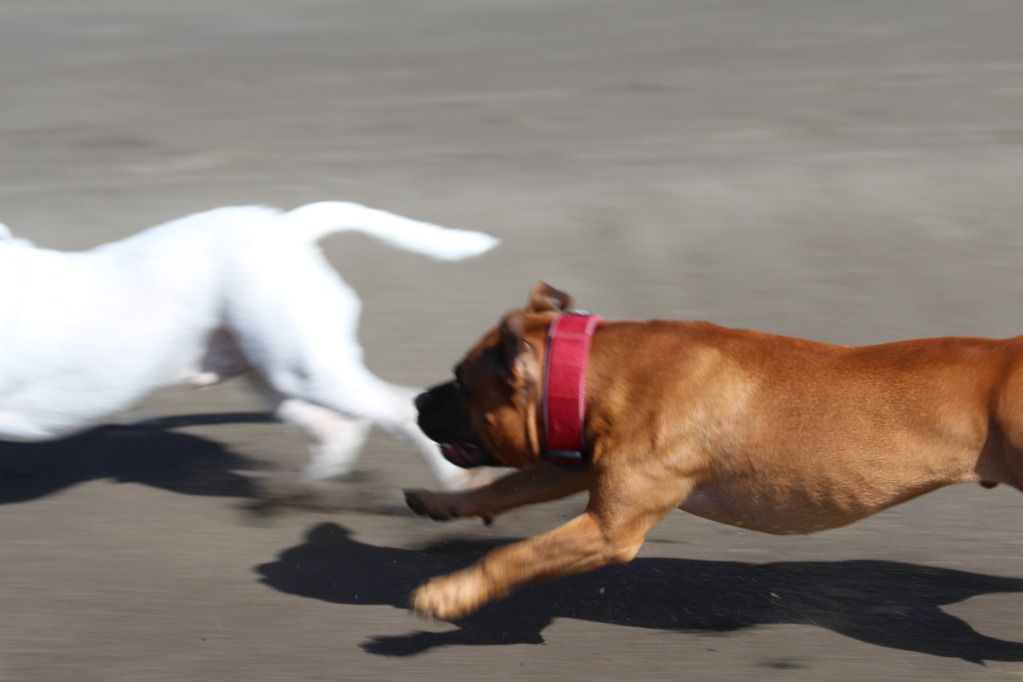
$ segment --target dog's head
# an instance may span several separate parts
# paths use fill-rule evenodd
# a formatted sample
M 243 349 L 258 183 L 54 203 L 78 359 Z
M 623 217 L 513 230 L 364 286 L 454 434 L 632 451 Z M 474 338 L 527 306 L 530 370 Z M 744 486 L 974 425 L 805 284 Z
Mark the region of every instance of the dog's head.
M 542 283 L 533 288 L 525 308 L 511 311 L 469 351 L 454 369 L 454 379 L 433 387 L 417 397 L 416 406 L 419 412 L 419 426 L 428 437 L 441 444 L 441 451 L 447 460 L 465 469 L 485 465 L 523 467 L 541 456 L 541 439 L 539 417 L 547 333 L 552 317 L 570 307 L 571 296 Z

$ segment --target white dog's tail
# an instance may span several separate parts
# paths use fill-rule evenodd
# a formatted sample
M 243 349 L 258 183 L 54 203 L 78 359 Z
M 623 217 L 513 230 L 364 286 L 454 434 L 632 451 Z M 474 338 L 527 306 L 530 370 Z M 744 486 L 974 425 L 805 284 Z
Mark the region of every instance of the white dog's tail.
M 285 218 L 306 234 L 310 241 L 315 241 L 333 232 L 353 230 L 360 231 L 404 249 L 447 260 L 458 260 L 480 254 L 494 247 L 499 241 L 495 238 L 479 232 L 447 228 L 407 218 L 384 211 L 349 202 L 332 202 L 328 201 L 304 205 L 285 214 Z

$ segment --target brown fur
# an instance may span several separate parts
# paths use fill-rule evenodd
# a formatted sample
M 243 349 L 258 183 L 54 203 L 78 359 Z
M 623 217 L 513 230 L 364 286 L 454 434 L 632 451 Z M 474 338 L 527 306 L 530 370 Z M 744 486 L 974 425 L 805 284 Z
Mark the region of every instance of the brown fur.
M 464 415 L 473 433 L 503 463 L 521 470 L 480 489 L 458 493 L 409 492 L 410 506 L 437 519 L 476 516 L 488 519 L 511 508 L 589 490 L 586 512 L 551 532 L 495 550 L 468 569 L 429 581 L 414 593 L 411 604 L 420 613 L 453 620 L 527 582 L 581 572 L 633 558 L 654 524 L 676 507 L 717 521 L 771 533 L 804 533 L 841 526 L 942 486 L 971 480 L 1023 487 L 1023 336 L 1006 340 L 971 338 L 922 339 L 862 347 L 839 346 L 698 322 L 606 322 L 599 327 L 593 340 L 587 387 L 586 437 L 592 445 L 592 463 L 581 469 L 562 468 L 540 461 L 538 407 L 548 323 L 555 313 L 571 304 L 568 296 L 540 284 L 525 309 L 511 313 L 468 353 L 460 368 L 468 396 Z

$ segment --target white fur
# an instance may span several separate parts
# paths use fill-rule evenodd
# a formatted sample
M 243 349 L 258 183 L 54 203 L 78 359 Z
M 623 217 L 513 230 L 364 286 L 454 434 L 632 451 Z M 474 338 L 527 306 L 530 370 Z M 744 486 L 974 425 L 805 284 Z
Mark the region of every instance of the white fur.
M 443 228 L 352 203 L 320 202 L 285 212 L 263 207 L 228 207 L 188 216 L 86 252 L 68 253 L 34 247 L 0 227 L 0 440 L 33 441 L 57 438 L 86 429 L 128 408 L 156 388 L 185 381 L 202 387 L 251 370 L 257 375 L 279 417 L 302 428 L 313 440 L 307 476 L 319 479 L 349 472 L 370 425 L 379 425 L 414 442 L 441 483 L 452 488 L 467 482 L 463 471 L 446 462 L 416 425 L 412 399 L 417 390 L 385 383 L 364 367 L 356 333 L 361 302 L 315 248 L 316 239 L 335 231 L 359 230 L 402 248 L 445 259 L 467 258 L 492 248 L 498 241 L 482 233 Z

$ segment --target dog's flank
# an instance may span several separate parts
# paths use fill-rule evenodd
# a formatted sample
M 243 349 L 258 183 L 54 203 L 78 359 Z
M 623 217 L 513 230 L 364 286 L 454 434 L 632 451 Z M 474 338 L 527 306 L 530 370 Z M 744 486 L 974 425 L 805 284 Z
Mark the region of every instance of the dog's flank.
M 493 248 L 497 240 L 481 233 L 446 228 L 347 202 L 320 202 L 286 212 L 259 206 L 227 207 L 188 216 L 82 253 L 66 253 L 35 247 L 0 230 L 0 438 L 8 440 L 46 440 L 78 432 L 126 409 L 156 388 L 185 381 L 202 387 L 245 372 L 253 375 L 279 416 L 302 427 L 312 439 L 314 458 L 306 474 L 316 479 L 348 472 L 370 425 L 375 423 L 415 443 L 445 487 L 465 482 L 466 474 L 444 461 L 416 426 L 411 400 L 416 390 L 383 382 L 363 366 L 356 333 L 361 302 L 313 245 L 316 240 L 335 231 L 359 230 L 395 246 L 442 259 L 466 258 Z
M 1023 337 L 1001 340 L 966 338 L 921 339 L 866 347 L 839 346 L 698 322 L 613 322 L 600 325 L 594 337 L 587 380 L 586 439 L 592 449 L 590 465 L 577 470 L 542 463 L 537 424 L 548 328 L 553 318 L 571 307 L 571 298 L 542 285 L 533 291 L 526 309 L 511 312 L 471 350 L 458 366 L 458 392 L 436 387 L 420 400 L 420 425 L 438 442 L 476 442 L 496 460 L 522 470 L 481 489 L 456 493 L 408 492 L 412 510 L 439 520 L 471 516 L 489 519 L 509 509 L 588 490 L 587 510 L 567 524 L 541 536 L 497 550 L 466 570 L 430 581 L 414 593 L 413 605 L 420 613 L 455 619 L 527 582 L 589 570 L 634 557 L 652 526 L 677 507 L 720 522 L 772 533 L 806 533 L 844 525 L 944 485 L 973 481 L 1023 488 Z

